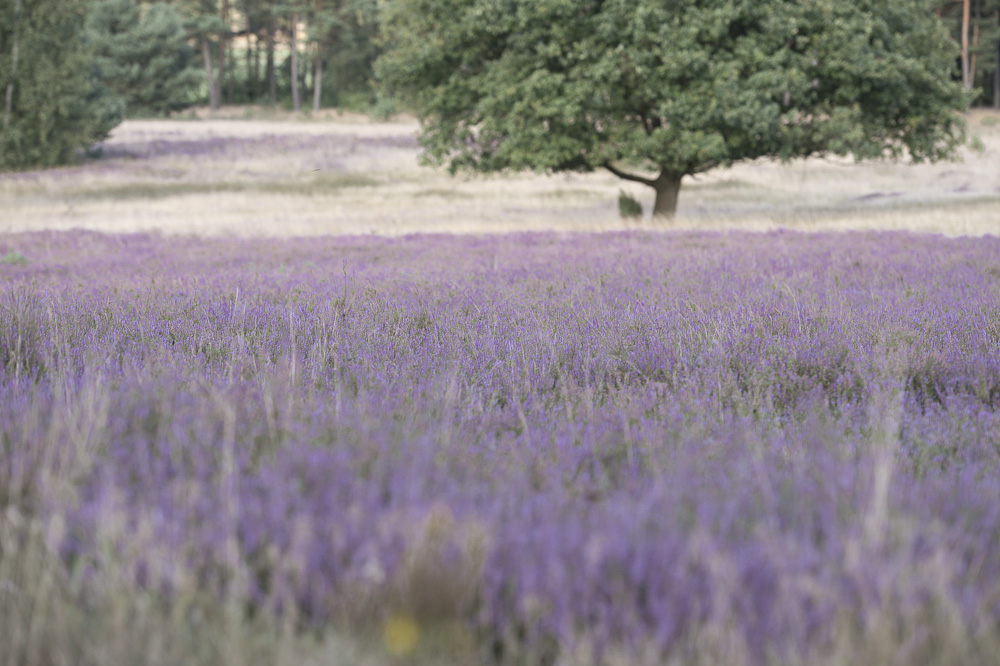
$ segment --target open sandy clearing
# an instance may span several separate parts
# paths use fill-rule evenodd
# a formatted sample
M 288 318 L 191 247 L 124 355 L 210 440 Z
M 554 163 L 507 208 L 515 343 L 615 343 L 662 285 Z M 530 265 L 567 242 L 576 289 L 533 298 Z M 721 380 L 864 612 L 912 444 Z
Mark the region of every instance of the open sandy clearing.
M 71 168 L 0 175 L 0 232 L 79 228 L 109 232 L 159 231 L 172 234 L 223 234 L 294 236 L 336 234 L 487 233 L 537 230 L 592 231 L 654 226 L 651 221 L 629 222 L 618 218 L 616 200 L 621 189 L 636 195 L 649 211 L 653 192 L 603 173 L 545 175 L 517 174 L 501 177 L 452 177 L 442 170 L 418 166 L 417 125 L 411 121 L 380 123 L 326 116 L 323 120 L 233 119 L 126 121 L 102 147 L 101 156 Z M 979 139 L 981 150 L 964 150 L 960 162 L 920 165 L 812 160 L 785 165 L 761 161 L 686 179 L 677 220 L 660 228 L 769 230 L 779 227 L 804 230 L 901 229 L 957 235 L 1000 234 L 1000 114 L 978 112 L 970 118 L 971 133 Z

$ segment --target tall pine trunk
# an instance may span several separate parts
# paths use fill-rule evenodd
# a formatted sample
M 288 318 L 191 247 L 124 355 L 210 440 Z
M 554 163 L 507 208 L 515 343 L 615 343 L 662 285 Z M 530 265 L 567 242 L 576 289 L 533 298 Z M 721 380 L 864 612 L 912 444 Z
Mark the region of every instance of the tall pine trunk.
M 209 91 L 209 102 L 211 110 L 216 110 L 220 108 L 220 91 L 217 85 L 216 79 L 213 75 L 213 70 L 211 54 L 211 48 L 207 37 L 202 37 L 202 48 L 204 64 L 206 75 L 206 80 Z
M 313 111 L 318 111 L 321 109 L 322 95 L 322 89 L 323 71 L 322 58 L 323 54 L 321 45 L 317 44 L 315 56 L 315 64 L 313 80 L 314 85 L 313 106 Z
M 970 74 L 969 49 L 970 0 L 963 0 L 963 9 L 961 31 L 961 57 L 962 79 L 964 87 L 968 90 L 971 90 L 972 86 Z
M 12 61 L 9 80 L 6 88 L 3 120 L 2 125 L 2 135 L 0 135 L 0 147 L 8 130 L 13 109 L 13 97 L 15 80 L 17 72 L 19 57 L 19 36 L 21 5 L 21 0 L 15 0 L 12 36 Z
M 244 97 L 247 103 L 252 103 L 256 101 L 259 95 L 259 37 L 251 17 L 251 4 L 248 0 L 244 0 L 242 10 L 245 21 L 246 49 L 244 54 L 245 58 L 246 78 Z
M 258 50 L 256 47 L 256 38 L 251 39 L 252 33 L 252 29 L 248 22 L 247 29 L 247 47 L 245 53 L 246 80 L 245 93 L 245 98 L 248 103 L 252 103 L 257 96 L 259 81 L 259 63 Z
M 216 76 L 217 97 L 219 106 L 221 106 L 222 102 L 223 90 L 226 72 L 226 46 L 224 38 L 220 38 L 218 49 L 218 58 Z
M 259 100 L 261 95 L 260 56 L 260 37 L 259 32 L 253 32 L 253 49 L 248 48 L 247 54 L 247 59 L 248 77 L 252 77 L 252 82 L 248 87 L 248 102 L 255 102 Z M 251 29 L 248 23 L 248 31 Z M 250 44 L 248 35 L 248 47 Z
M 291 41 L 291 87 L 293 106 L 294 111 L 299 112 L 301 109 L 301 100 L 299 87 L 298 48 L 298 13 L 292 14 Z
M 975 85 L 977 66 L 977 51 L 979 44 L 980 24 L 982 5 L 982 0 L 976 0 L 972 34 L 971 48 L 972 52 L 970 58 L 970 87 Z
M 993 103 L 994 109 L 1000 111 L 1000 38 L 998 38 L 996 46 L 996 53 L 993 82 L 994 101 Z M 996 14 L 998 23 L 1000 23 L 1000 10 Z
M 229 52 L 229 34 L 230 32 L 228 19 L 229 11 L 229 5 L 228 0 L 223 0 L 221 5 L 222 33 L 219 44 L 218 81 L 220 102 L 224 85 L 227 78 L 227 56 Z M 232 103 L 231 88 L 229 91 L 227 103 Z
M 266 58 L 266 76 L 268 84 L 269 97 L 271 105 L 277 105 L 277 86 L 275 62 L 275 51 L 276 21 L 273 15 L 268 18 L 267 33 Z
M 227 104 L 233 104 L 235 96 L 235 72 L 234 49 L 230 46 L 228 49 L 227 80 L 227 91 L 226 96 Z
M 235 57 L 235 50 L 230 42 L 230 44 L 227 50 L 228 54 L 227 75 L 227 103 L 230 104 L 234 103 L 235 99 L 235 78 L 236 74 Z

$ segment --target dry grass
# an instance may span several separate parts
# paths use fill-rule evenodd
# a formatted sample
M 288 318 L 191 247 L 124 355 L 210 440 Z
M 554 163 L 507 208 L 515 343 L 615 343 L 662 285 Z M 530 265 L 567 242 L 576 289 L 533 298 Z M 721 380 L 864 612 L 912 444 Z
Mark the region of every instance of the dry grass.
M 76 167 L 49 171 L 0 175 L 0 232 L 79 228 L 111 232 L 158 230 L 168 233 L 275 235 L 469 233 L 538 230 L 580 231 L 611 230 L 655 223 L 622 221 L 617 215 L 617 193 L 624 188 L 651 209 L 653 192 L 605 173 L 544 175 L 516 174 L 500 177 L 451 177 L 442 170 L 417 166 L 416 123 L 404 118 L 382 124 L 348 114 L 325 113 L 316 118 L 252 109 L 232 109 L 220 118 L 200 111 L 187 120 L 129 121 L 120 126 L 105 146 L 103 156 Z M 780 227 L 803 230 L 896 229 L 967 235 L 1000 234 L 1000 114 L 978 111 L 970 117 L 970 127 L 982 150 L 965 149 L 959 162 L 930 165 L 875 163 L 854 164 L 838 160 L 808 160 L 785 165 L 763 160 L 685 180 L 678 217 L 664 228 L 769 230 Z

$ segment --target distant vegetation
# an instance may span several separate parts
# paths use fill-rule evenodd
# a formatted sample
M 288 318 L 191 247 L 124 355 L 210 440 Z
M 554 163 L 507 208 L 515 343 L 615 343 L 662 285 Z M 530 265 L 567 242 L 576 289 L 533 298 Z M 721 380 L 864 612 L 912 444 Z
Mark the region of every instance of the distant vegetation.
M 480 9 L 478 4 L 445 0 L 379 2 L 371 0 L 170 0 L 161 3 L 138 0 L 7 0 L 0 9 L 0 113 L 0 170 L 65 163 L 100 139 L 125 114 L 147 116 L 174 112 L 198 103 L 216 109 L 229 104 L 271 104 L 296 109 L 340 106 L 387 116 L 404 104 L 376 80 L 373 65 L 378 56 L 417 36 L 397 28 L 382 30 L 386 18 L 412 13 L 414 17 L 447 16 L 440 33 L 423 42 L 431 46 Z M 936 0 L 930 3 L 903 0 L 881 3 L 855 1 L 813 4 L 816 11 L 836 11 L 838 25 L 853 25 L 874 51 L 887 51 L 867 75 L 908 77 L 905 61 L 910 30 L 922 16 L 939 16 L 952 36 L 946 69 L 954 80 L 962 82 L 980 104 L 1000 105 L 1000 0 Z M 632 28 L 604 36 L 607 49 L 634 47 L 664 29 L 669 39 L 657 39 L 657 49 L 686 38 L 652 15 L 636 10 Z M 583 28 L 587 3 L 524 3 L 536 11 L 553 11 L 554 23 L 533 25 L 556 42 Z M 913 13 L 899 25 L 889 26 L 888 41 L 863 25 L 867 11 L 878 7 Z M 686 17 L 720 31 L 733 24 L 737 4 L 722 3 L 722 11 L 684 8 Z M 605 86 L 614 95 L 631 95 L 627 78 L 608 78 L 609 72 L 595 71 L 593 84 Z M 566 104 L 565 92 L 544 87 L 533 90 L 540 99 Z M 774 5 L 772 20 L 787 23 L 797 6 Z M 525 56 L 552 72 L 552 58 L 543 50 Z M 513 17 L 517 3 L 484 3 L 482 7 L 503 7 L 504 21 Z M 695 69 L 690 83 L 717 89 Z M 899 97 L 901 107 L 910 107 L 925 95 Z M 661 11 L 670 4 L 653 2 L 648 7 Z M 746 61 L 751 70 L 766 63 Z M 545 129 L 532 124 L 526 131 Z M 752 89 L 741 79 L 744 92 Z M 821 24 L 825 32 L 836 26 Z
M 132 0 L 96 0 L 87 16 L 86 35 L 93 52 L 93 57 L 105 85 L 126 104 L 126 112 L 133 116 L 161 116 L 190 106 L 201 83 L 200 74 L 195 64 L 195 56 L 178 10 L 170 4 L 154 4 L 144 11 Z
M 343 105 L 384 113 L 393 107 L 386 101 L 379 106 L 372 79 L 372 63 L 377 53 L 378 20 L 375 0 L 289 1 L 285 2 L 184 0 L 169 3 L 128 0 L 85 0 L 70 3 L 53 0 L 10 0 L 0 8 L 0 171 L 65 164 L 103 138 L 127 114 L 134 116 L 162 116 L 197 104 L 278 103 L 290 95 L 289 106 L 299 110 L 305 90 L 312 92 L 312 107 Z

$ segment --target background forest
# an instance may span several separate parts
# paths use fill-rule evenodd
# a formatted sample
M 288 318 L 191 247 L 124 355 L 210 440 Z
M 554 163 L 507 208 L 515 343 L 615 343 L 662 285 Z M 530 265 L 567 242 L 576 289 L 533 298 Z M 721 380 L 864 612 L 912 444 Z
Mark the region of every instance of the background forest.
M 385 38 L 379 33 L 381 4 L 378 0 L 165 0 L 3 0 L 0 4 L 0 93 L 3 105 L 0 123 L 0 169 L 59 164 L 72 159 L 78 149 L 102 139 L 124 117 L 164 116 L 200 104 L 216 110 L 225 105 L 268 104 L 293 110 L 343 108 L 385 116 L 396 110 L 396 102 L 376 84 L 373 67 Z M 1000 0 L 935 0 L 926 7 L 947 23 L 956 43 L 955 77 L 976 93 L 975 105 L 1000 107 Z
M 83 148 L 103 139 L 123 117 L 161 117 L 202 103 L 214 110 L 232 104 L 279 104 L 291 109 L 336 107 L 387 114 L 392 107 L 379 107 L 372 73 L 379 39 L 376 0 L 298 0 L 285 2 L 190 0 L 147 2 L 130 0 L 3 0 L 0 4 L 0 169 L 16 169 L 67 163 Z

